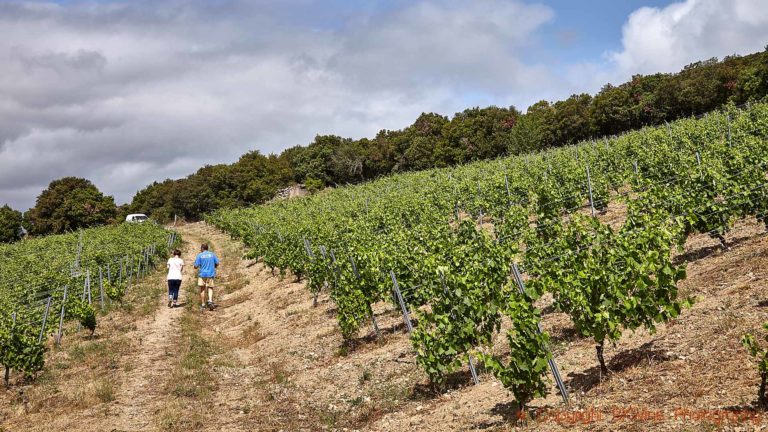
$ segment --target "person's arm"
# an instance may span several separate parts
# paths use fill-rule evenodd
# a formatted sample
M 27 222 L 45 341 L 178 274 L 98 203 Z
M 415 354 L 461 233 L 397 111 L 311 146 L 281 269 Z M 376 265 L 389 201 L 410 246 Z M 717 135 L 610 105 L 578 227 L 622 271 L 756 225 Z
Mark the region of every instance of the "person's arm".
M 195 260 L 193 265 L 195 269 L 198 269 L 200 265 L 200 260 L 198 255 Z
M 217 256 L 215 254 L 214 257 L 214 266 L 217 268 L 219 265 L 219 260 Z

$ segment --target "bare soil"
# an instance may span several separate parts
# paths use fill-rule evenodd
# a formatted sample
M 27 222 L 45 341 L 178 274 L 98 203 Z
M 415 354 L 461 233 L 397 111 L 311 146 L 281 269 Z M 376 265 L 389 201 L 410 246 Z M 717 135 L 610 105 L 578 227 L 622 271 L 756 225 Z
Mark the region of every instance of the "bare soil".
M 353 344 L 344 345 L 335 322 L 333 304 L 324 293 L 315 308 L 304 281 L 296 282 L 294 276 L 274 274 L 258 262 L 242 259 L 243 246 L 202 222 L 178 227 L 184 238 L 196 242 L 207 240 L 223 260 L 217 293 L 219 308 L 202 314 L 194 308 L 168 310 L 163 304 L 150 317 L 140 318 L 118 311 L 102 324 L 100 337 L 121 355 L 112 356 L 107 376 L 115 388 L 112 402 L 88 395 L 76 404 L 68 386 L 86 386 L 103 379 L 99 372 L 88 375 L 70 360 L 68 370 L 57 367 L 66 350 L 50 353 L 50 372 L 31 386 L 16 385 L 0 396 L 0 430 L 132 430 L 281 431 L 362 430 L 368 431 L 539 430 L 654 430 L 760 430 L 768 425 L 762 411 L 755 408 L 759 376 L 756 365 L 738 341 L 746 331 L 763 335 L 760 328 L 768 318 L 768 238 L 761 223 L 742 221 L 726 237 L 732 250 L 720 251 L 719 242 L 705 235 L 692 237 L 676 259 L 688 261 L 688 277 L 681 285 L 682 295 L 695 297 L 696 303 L 676 320 L 660 326 L 653 335 L 645 331 L 627 332 L 615 346 L 607 346 L 605 356 L 612 374 L 602 377 L 596 362 L 594 342 L 575 333 L 569 319 L 543 302 L 543 326 L 552 334 L 555 359 L 570 393 L 570 404 L 564 405 L 553 383 L 548 397 L 534 400 L 528 419 L 518 420 L 513 397 L 491 376 L 481 372 L 479 385 L 472 385 L 468 371 L 455 374 L 445 391 L 433 391 L 418 366 L 398 312 L 387 304 L 374 307 L 383 336 L 376 339 L 371 327 L 362 330 Z M 211 354 L 205 362 L 211 381 L 199 419 L 184 428 L 164 421 L 169 399 L 179 398 L 167 386 L 167 368 L 178 367 L 174 357 L 185 341 L 168 329 L 178 325 L 184 314 L 193 314 Z M 184 251 L 188 261 L 197 245 L 189 244 Z M 621 210 L 609 208 L 608 219 Z M 24 387 L 26 402 L 16 392 Z

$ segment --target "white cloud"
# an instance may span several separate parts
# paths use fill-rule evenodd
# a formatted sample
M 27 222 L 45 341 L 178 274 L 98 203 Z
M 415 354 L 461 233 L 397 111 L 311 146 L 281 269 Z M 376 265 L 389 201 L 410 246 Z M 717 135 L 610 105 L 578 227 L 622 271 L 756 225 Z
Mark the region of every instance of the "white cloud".
M 734 54 L 746 54 L 762 50 L 768 42 L 768 4 L 763 0 L 688 0 L 661 8 L 641 8 L 631 14 L 622 29 L 622 51 L 608 53 L 608 58 L 622 77 L 638 73 L 673 72 L 694 61 Z
M 239 0 L 209 2 L 192 0 L 99 2 L 86 0 L 61 4 L 32 1 L 0 2 L 0 201 L 25 209 L 51 180 L 67 175 L 86 176 L 121 203 L 129 200 L 134 192 L 152 181 L 187 175 L 203 165 L 231 161 L 250 149 L 273 152 L 310 141 L 317 132 L 356 137 L 372 135 L 381 128 L 404 128 L 424 110 L 449 114 L 468 105 L 467 94 L 505 104 L 531 102 L 539 89 L 547 86 L 546 70 L 520 61 L 520 54 L 531 35 L 554 15 L 550 9 L 513 0 L 481 0 L 461 3 L 444 0 L 388 2 L 380 7 L 293 0 L 270 3 Z M 532 77 L 540 84 L 530 86 Z

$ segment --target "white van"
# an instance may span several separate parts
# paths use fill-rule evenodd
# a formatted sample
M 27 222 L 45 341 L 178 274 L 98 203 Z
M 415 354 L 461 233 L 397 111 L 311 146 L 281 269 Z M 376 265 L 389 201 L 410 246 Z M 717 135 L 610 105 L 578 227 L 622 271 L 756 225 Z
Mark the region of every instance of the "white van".
M 142 223 L 147 221 L 148 217 L 144 214 L 130 214 L 128 215 L 127 215 L 125 220 L 126 222 L 135 223 Z

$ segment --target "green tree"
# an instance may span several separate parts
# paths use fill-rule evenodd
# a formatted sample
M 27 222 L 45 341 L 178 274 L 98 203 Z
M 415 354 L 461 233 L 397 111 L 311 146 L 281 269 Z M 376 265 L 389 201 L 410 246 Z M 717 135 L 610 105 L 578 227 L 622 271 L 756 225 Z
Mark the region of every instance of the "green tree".
M 106 224 L 114 221 L 117 211 L 113 197 L 103 195 L 89 180 L 73 177 L 67 177 L 53 181 L 38 197 L 35 205 L 29 212 L 29 217 L 31 233 L 38 234 L 61 233 L 66 231 Z
M 0 207 L 0 243 L 5 242 L 11 242 L 18 239 L 19 230 L 22 225 L 22 213 L 13 209 L 7 205 Z
M 631 95 L 628 88 L 624 86 L 617 87 L 607 84 L 601 90 L 592 101 L 591 108 L 591 116 L 598 133 L 602 135 L 608 135 L 615 134 L 630 128 L 633 122 L 633 105 Z
M 443 129 L 443 134 L 448 141 L 450 147 L 462 156 L 460 162 L 493 158 L 505 154 L 509 145 L 510 131 L 515 125 L 520 114 L 514 107 L 502 108 L 491 106 L 486 108 L 472 108 L 456 114 L 453 118 Z
M 595 131 L 589 112 L 593 98 L 587 94 L 581 94 L 579 95 L 573 95 L 564 101 L 560 101 L 552 105 L 553 111 L 553 116 L 551 124 L 553 129 L 553 141 L 558 145 L 565 145 L 574 143 L 588 138 L 594 135 Z

